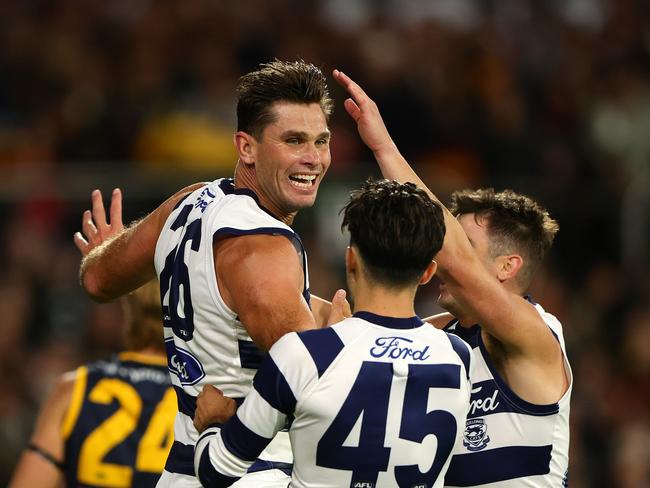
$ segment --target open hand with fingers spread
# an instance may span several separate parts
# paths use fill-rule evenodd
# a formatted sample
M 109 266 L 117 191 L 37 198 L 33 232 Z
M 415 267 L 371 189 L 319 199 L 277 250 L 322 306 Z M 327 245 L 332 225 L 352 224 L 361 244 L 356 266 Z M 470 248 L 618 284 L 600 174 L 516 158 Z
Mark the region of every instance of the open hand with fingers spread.
M 109 239 L 120 233 L 124 229 L 122 218 L 122 194 L 120 189 L 116 188 L 112 193 L 110 209 L 110 223 L 107 222 L 107 217 L 100 190 L 94 190 L 91 195 L 92 203 L 92 213 L 89 209 L 83 213 L 82 220 L 82 231 L 74 233 L 74 240 L 75 244 L 84 257 L 93 249 Z
M 197 398 L 195 414 L 193 423 L 198 432 L 202 433 L 206 428 L 215 423 L 222 424 L 228 421 L 236 412 L 237 407 L 235 402 L 232 398 L 224 396 L 222 391 L 211 385 L 205 385 Z

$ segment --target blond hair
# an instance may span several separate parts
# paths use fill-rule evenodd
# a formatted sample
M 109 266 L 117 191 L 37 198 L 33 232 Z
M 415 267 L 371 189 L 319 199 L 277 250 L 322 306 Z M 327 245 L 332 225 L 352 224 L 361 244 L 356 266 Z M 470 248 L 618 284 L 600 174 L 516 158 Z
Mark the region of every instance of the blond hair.
M 154 348 L 164 352 L 164 346 L 162 316 L 159 282 L 156 278 L 126 296 L 124 300 L 124 310 L 126 318 L 126 324 L 124 338 L 126 348 L 135 351 L 150 348 Z

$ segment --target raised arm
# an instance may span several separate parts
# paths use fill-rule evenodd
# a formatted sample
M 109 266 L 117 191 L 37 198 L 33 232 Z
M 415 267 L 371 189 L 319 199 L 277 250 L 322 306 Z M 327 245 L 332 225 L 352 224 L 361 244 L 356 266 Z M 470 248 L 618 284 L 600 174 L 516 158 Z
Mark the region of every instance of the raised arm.
M 147 216 L 125 228 L 122 224 L 122 193 L 117 189 L 113 191 L 110 214 L 111 223 L 107 224 L 106 214 L 103 206 L 101 191 L 95 190 L 92 194 L 92 211 L 85 211 L 82 220 L 82 234 L 78 231 L 74 237 L 74 241 L 83 256 L 80 268 L 80 280 L 87 293 L 96 301 L 104 302 L 114 299 L 139 287 L 156 276 L 154 264 L 154 256 L 157 239 L 164 223 L 178 201 L 205 183 L 198 183 L 187 187 L 172 196 Z
M 490 274 L 474 250 L 463 229 L 455 218 L 444 206 L 446 233 L 443 248 L 436 257 L 439 274 L 454 297 L 470 315 L 478 320 L 487 332 L 497 338 L 507 350 L 515 354 L 519 353 L 545 361 L 554 360 L 561 356 L 558 343 L 534 307 L 522 297 L 508 291 L 494 275 Z M 350 96 L 344 103 L 345 109 L 355 121 L 362 140 L 372 151 L 385 178 L 412 182 L 426 190 L 433 199 L 440 201 L 426 186 L 399 152 L 385 126 L 375 102 L 364 92 L 362 88 L 342 72 L 335 70 L 333 76 L 347 91 Z

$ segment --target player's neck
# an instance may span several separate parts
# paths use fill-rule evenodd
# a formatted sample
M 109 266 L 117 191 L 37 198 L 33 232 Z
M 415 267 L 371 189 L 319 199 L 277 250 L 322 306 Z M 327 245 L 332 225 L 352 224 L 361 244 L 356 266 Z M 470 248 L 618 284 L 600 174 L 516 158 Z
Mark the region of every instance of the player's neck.
M 478 323 L 476 319 L 466 312 L 462 310 L 458 302 L 454 301 L 449 301 L 444 303 L 443 307 L 446 311 L 452 315 L 455 320 L 457 320 L 460 326 L 468 328 Z
M 373 313 L 377 315 L 399 318 L 407 318 L 415 316 L 414 303 L 415 289 L 398 290 L 373 286 L 365 286 L 361 285 L 356 287 L 354 294 L 354 312 L 365 311 Z
M 468 315 L 464 315 L 460 314 L 458 315 L 454 314 L 454 316 L 458 321 L 459 325 L 462 327 L 469 328 L 477 324 L 478 322 L 477 320 L 473 318 Z
M 270 213 L 276 218 L 287 225 L 291 225 L 297 212 L 288 213 L 282 210 L 270 199 L 266 196 L 259 186 L 254 170 L 238 162 L 235 172 L 234 185 L 236 189 L 244 188 L 252 191 L 256 194 L 260 206 Z

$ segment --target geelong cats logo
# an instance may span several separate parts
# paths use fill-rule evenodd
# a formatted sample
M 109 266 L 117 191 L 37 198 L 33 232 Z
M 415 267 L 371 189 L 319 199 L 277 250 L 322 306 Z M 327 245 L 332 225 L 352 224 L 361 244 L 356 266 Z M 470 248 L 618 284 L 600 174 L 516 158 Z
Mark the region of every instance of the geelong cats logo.
M 490 440 L 489 436 L 487 434 L 487 425 L 483 418 L 476 418 L 474 419 L 468 419 L 466 423 L 466 428 L 464 432 L 464 436 L 463 445 L 470 451 L 480 451 L 486 447 Z
M 167 339 L 165 343 L 168 361 L 168 370 L 177 376 L 182 385 L 193 385 L 206 376 L 202 365 L 198 359 L 188 351 L 175 345 L 173 339 Z

